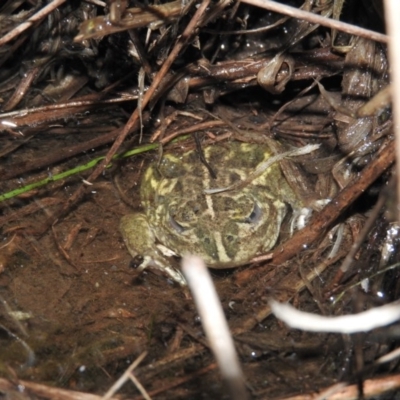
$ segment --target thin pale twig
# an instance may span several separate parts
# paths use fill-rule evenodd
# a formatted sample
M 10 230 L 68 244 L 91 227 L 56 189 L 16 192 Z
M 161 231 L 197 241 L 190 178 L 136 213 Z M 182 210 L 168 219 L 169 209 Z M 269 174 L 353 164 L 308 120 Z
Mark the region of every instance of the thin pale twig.
M 241 0 L 241 2 L 267 9 L 281 14 L 288 15 L 295 18 L 304 20 L 330 28 L 335 29 L 354 35 L 385 43 L 388 43 L 388 36 L 380 33 L 336 20 L 328 18 L 306 11 L 269 0 Z M 397 11 L 397 14 L 393 14 L 394 20 L 399 14 Z M 397 0 L 392 0 L 393 3 L 397 3 Z
M 131 373 L 142 361 L 147 355 L 147 351 L 145 351 L 139 355 L 136 359 L 126 370 L 123 374 L 111 387 L 102 398 L 101 400 L 106 400 L 111 399 L 111 398 L 125 383 L 131 377 Z
M 391 303 L 380 307 L 376 307 L 357 314 L 337 316 L 324 316 L 300 311 L 288 304 L 278 302 L 274 300 L 269 301 L 272 311 L 276 317 L 292 328 L 312 332 L 326 332 L 333 333 L 352 334 L 362 332 L 367 332 L 377 328 L 384 327 L 400 319 L 400 306 L 399 302 Z
M 182 269 L 192 293 L 196 304 L 197 309 L 200 315 L 202 324 L 222 375 L 226 382 L 233 400 L 243 400 L 247 398 L 246 388 L 245 388 L 243 376 L 235 349 L 234 344 L 224 313 L 209 272 L 204 262 L 198 256 L 185 256 L 182 261 Z
M 151 398 L 143 386 L 133 373 L 132 372 L 129 374 L 129 378 L 134 384 L 140 392 L 144 399 L 147 400 L 151 400 Z

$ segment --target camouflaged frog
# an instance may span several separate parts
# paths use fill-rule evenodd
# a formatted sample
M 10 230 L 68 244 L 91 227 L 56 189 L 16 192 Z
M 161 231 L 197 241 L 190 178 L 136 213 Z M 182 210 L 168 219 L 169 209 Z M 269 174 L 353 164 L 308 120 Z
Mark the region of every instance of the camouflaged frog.
M 288 210 L 288 204 L 294 209 L 300 208 L 301 204 L 284 177 L 278 162 L 272 164 L 262 174 L 247 182 L 246 181 L 260 164 L 272 157 L 272 151 L 265 145 L 230 142 L 207 146 L 204 150 L 205 159 L 215 174 L 214 178 L 207 167 L 200 159 L 198 152 L 195 149 L 182 154 L 165 154 L 160 163 L 151 164 L 144 173 L 140 190 L 143 212 L 124 216 L 120 224 L 120 229 L 127 247 L 133 257 L 142 256 L 141 269 L 150 266 L 164 272 L 181 285 L 185 285 L 185 279 L 177 269 L 172 266 L 168 255 L 196 254 L 202 258 L 210 268 L 224 269 L 236 267 L 247 263 L 258 254 L 267 252 L 276 244 L 282 222 Z M 206 194 L 205 190 L 233 186 L 238 188 L 213 194 Z

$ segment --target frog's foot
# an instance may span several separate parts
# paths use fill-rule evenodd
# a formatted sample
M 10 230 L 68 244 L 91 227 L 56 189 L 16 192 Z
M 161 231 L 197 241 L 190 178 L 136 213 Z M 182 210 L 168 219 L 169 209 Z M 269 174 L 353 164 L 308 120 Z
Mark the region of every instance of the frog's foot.
M 186 281 L 181 272 L 169 264 L 170 260 L 167 258 L 177 255 L 166 247 L 156 243 L 156 237 L 144 214 L 137 213 L 135 214 L 129 214 L 122 217 L 119 228 L 124 240 L 126 246 L 133 259 L 139 256 L 143 257 L 142 262 L 137 266 L 137 271 L 141 272 L 148 267 L 153 270 L 160 271 L 182 286 L 186 286 Z
M 302 229 L 307 225 L 310 219 L 313 212 L 322 210 L 332 199 L 323 199 L 317 200 L 312 202 L 309 207 L 306 207 L 294 209 L 292 218 L 291 220 L 290 233 L 291 237 L 295 231 Z
M 142 263 L 138 266 L 138 271 L 142 271 L 147 267 L 153 270 L 160 271 L 182 287 L 186 287 L 187 285 L 186 279 L 180 271 L 172 266 L 166 264 L 149 256 L 145 256 Z
M 290 229 L 290 236 L 292 236 L 295 231 L 303 229 L 307 224 L 311 216 L 313 211 L 312 209 L 307 207 L 302 207 L 304 208 L 299 208 L 294 210 L 293 213 L 291 220 Z

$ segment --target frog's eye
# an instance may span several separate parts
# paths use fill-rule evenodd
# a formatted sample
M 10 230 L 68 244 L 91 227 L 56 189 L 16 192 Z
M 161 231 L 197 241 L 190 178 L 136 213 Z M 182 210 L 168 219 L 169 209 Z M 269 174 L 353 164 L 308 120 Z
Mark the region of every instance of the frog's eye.
M 185 230 L 185 228 L 181 225 L 170 215 L 169 216 L 169 222 L 173 229 L 174 229 L 179 233 L 183 233 Z
M 257 224 L 260 220 L 262 215 L 262 211 L 260 206 L 259 206 L 257 202 L 256 204 L 255 202 L 254 207 L 250 215 L 246 218 L 245 222 L 248 223 L 253 224 Z

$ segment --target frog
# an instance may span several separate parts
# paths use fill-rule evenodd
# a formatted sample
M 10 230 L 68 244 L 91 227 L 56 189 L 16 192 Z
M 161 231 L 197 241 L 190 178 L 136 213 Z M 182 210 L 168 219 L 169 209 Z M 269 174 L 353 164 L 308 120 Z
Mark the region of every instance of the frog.
M 181 153 L 166 152 L 160 161 L 151 163 L 144 172 L 140 187 L 140 195 L 143 211 L 123 216 L 120 222 L 120 231 L 129 252 L 134 259 L 140 258 L 139 270 L 150 267 L 161 271 L 180 285 L 185 286 L 186 282 L 180 270 L 171 264 L 171 256 L 182 256 L 186 254 L 199 255 L 210 269 L 228 269 L 247 264 L 257 255 L 268 252 L 277 244 L 283 220 L 290 209 L 302 209 L 301 201 L 289 184 L 282 171 L 279 162 L 274 162 L 257 175 L 253 175 L 258 167 L 275 155 L 268 145 L 233 141 L 228 143 L 212 144 L 202 149 L 204 160 L 195 148 Z

